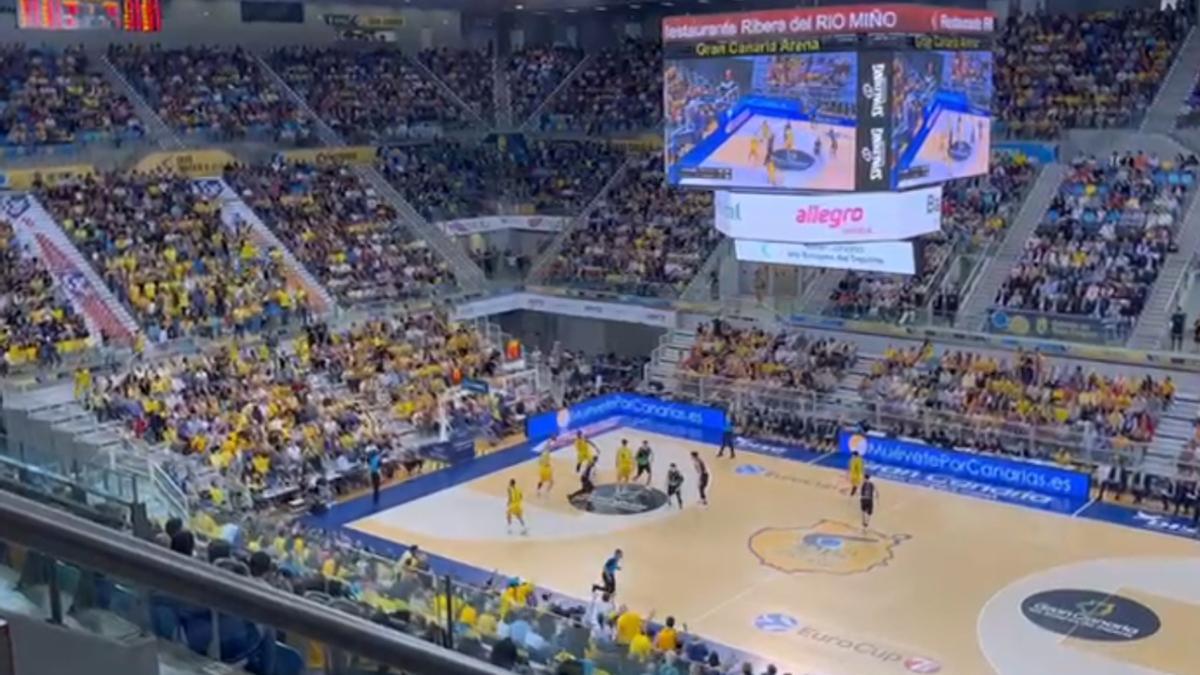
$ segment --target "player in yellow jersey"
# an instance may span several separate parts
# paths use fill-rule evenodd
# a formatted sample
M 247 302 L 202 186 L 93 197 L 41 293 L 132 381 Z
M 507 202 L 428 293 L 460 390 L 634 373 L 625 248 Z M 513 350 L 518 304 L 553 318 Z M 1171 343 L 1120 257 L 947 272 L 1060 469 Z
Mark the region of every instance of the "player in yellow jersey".
M 850 497 L 856 495 L 863 482 L 865 473 L 863 457 L 856 451 L 851 454 L 848 470 L 851 487 Z
M 599 454 L 598 447 L 583 436 L 583 431 L 578 431 L 574 442 L 574 446 L 576 451 L 577 461 L 575 470 L 578 474 L 583 467 L 587 466 L 593 458 L 594 454 L 597 458 Z
M 762 143 L 762 139 L 757 136 L 752 136 L 749 141 L 749 146 L 748 161 L 752 163 L 761 162 L 762 160 L 762 153 L 761 149 Z
M 631 480 L 634 464 L 633 455 L 631 450 L 628 445 L 627 441 L 623 439 L 617 451 L 616 458 L 616 471 L 618 483 L 627 483 Z
M 767 159 L 766 167 L 767 169 L 768 183 L 773 186 L 778 185 L 777 169 L 773 156 Z
M 540 496 L 544 487 L 548 495 L 553 486 L 553 473 L 551 455 L 550 453 L 551 443 L 547 442 L 543 448 L 538 460 L 539 480 L 536 487 L 536 493 Z
M 523 535 L 528 533 L 527 527 L 523 517 L 523 493 L 517 485 L 515 479 L 510 479 L 507 492 L 507 505 L 506 520 L 509 533 L 511 533 L 513 521 L 515 520 L 520 523 Z
M 793 128 L 789 120 L 785 125 L 783 133 L 784 145 L 785 150 L 790 151 L 795 150 L 795 136 Z

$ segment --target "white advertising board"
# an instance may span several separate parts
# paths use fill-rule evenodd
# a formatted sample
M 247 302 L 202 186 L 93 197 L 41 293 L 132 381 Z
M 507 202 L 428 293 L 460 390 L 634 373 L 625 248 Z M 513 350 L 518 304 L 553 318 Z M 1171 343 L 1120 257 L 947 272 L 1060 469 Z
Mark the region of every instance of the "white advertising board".
M 716 228 L 733 239 L 816 244 L 904 240 L 940 230 L 942 197 L 941 185 L 907 192 L 818 195 L 753 193 L 717 191 L 714 201 Z
M 848 270 L 912 275 L 916 273 L 915 251 L 913 244 L 906 242 L 867 242 L 852 244 L 826 244 L 818 245 L 796 244 L 750 240 L 735 240 L 736 257 L 739 261 L 774 264 L 819 267 Z

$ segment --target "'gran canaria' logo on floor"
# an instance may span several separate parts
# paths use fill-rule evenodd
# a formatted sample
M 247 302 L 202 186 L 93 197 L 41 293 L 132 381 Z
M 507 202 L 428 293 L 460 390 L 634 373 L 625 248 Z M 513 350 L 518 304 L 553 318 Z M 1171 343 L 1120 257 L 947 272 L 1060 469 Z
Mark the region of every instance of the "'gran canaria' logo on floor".
M 862 573 L 887 564 L 894 557 L 894 548 L 911 537 L 906 534 L 887 534 L 837 521 L 822 520 L 808 527 L 780 528 L 765 528 L 751 535 L 747 545 L 762 564 L 787 573 L 825 573 L 843 575 Z

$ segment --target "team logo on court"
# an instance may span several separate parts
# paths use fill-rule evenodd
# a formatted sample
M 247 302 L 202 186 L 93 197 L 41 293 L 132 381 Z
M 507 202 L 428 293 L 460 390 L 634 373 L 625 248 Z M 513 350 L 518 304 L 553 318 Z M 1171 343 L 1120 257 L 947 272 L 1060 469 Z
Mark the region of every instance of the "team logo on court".
M 842 575 L 863 573 L 887 564 L 894 556 L 894 548 L 911 537 L 906 534 L 887 534 L 874 530 L 866 530 L 840 521 L 822 520 L 808 527 L 785 528 L 764 528 L 751 536 L 748 543 L 751 551 L 762 564 L 787 573 L 824 573 Z
M 1155 634 L 1161 627 L 1161 620 L 1153 610 L 1137 601 L 1114 594 L 1091 590 L 1069 589 L 1058 589 L 1040 592 L 1026 598 L 1021 605 L 1022 614 L 1031 622 L 1048 631 L 1084 640 L 1104 642 L 1122 642 L 1140 640 Z
M 580 510 L 603 515 L 633 515 L 656 510 L 667 503 L 667 494 L 661 490 L 638 484 L 630 483 L 626 484 L 598 484 L 591 493 L 576 495 L 570 498 L 570 503 Z

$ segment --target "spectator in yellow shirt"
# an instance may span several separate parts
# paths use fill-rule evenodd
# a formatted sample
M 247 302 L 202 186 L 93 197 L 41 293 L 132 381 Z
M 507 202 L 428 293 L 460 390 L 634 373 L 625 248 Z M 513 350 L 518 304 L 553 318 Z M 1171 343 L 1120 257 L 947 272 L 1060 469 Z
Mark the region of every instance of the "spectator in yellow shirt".
M 672 652 L 676 650 L 678 646 L 678 634 L 675 628 L 675 621 L 674 617 L 667 617 L 665 625 L 656 635 L 654 643 L 654 648 L 662 652 Z

